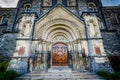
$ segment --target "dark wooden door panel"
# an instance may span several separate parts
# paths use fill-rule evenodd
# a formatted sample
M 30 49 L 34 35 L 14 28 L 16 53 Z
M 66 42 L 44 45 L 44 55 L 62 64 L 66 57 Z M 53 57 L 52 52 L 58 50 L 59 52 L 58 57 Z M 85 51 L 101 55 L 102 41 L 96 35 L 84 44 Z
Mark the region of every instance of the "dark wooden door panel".
M 55 66 L 67 66 L 68 64 L 68 52 L 67 45 L 62 43 L 57 43 L 53 45 L 52 48 L 52 65 Z

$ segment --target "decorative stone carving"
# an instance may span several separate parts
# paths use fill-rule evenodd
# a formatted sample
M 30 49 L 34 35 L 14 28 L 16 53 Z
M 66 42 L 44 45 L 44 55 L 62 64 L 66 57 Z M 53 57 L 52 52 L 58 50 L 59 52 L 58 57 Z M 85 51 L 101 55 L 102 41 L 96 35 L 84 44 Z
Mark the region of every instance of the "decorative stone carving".
M 67 39 L 63 36 L 57 36 L 52 40 L 55 42 L 67 42 Z
M 52 6 L 52 1 L 50 0 L 43 0 L 43 6 Z
M 69 4 L 69 6 L 76 6 L 76 0 L 68 0 Z
M 59 4 L 62 4 L 62 0 L 57 0 L 58 5 Z

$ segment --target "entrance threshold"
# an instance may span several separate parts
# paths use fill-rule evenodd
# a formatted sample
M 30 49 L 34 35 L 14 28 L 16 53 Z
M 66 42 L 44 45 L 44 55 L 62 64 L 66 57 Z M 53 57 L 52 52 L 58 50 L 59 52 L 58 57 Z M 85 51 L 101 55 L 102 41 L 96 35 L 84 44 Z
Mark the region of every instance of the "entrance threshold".
M 67 66 L 50 66 L 52 67 L 48 69 L 48 72 L 61 72 L 72 73 L 72 69 Z

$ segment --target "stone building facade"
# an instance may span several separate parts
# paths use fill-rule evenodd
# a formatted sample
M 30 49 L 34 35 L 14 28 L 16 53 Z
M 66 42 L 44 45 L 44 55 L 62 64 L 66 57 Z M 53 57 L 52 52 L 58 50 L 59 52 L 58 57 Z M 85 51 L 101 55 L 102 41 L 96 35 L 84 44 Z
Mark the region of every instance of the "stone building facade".
M 107 70 L 111 71 L 112 70 L 108 59 L 107 58 L 108 55 L 114 53 L 119 54 L 120 50 L 120 41 L 119 37 L 120 33 L 120 15 L 119 13 L 120 7 L 103 7 L 100 0 L 19 0 L 18 4 L 16 8 L 0 8 L 0 55 L 5 56 L 11 57 L 11 60 L 8 69 L 13 69 L 22 74 L 36 70 L 45 71 L 52 66 L 68 66 L 72 68 L 72 69 L 76 71 L 80 71 L 89 70 L 95 72 L 99 70 Z
M 103 17 L 105 21 L 106 29 L 105 30 L 101 30 L 102 32 L 103 39 L 104 41 L 104 45 L 106 46 L 104 46 L 106 51 L 108 54 L 119 55 L 120 53 L 120 15 L 119 10 L 120 12 L 120 6 L 112 7 L 113 6 L 109 7 L 103 7 L 102 10 L 103 8 L 103 13 L 104 17 Z

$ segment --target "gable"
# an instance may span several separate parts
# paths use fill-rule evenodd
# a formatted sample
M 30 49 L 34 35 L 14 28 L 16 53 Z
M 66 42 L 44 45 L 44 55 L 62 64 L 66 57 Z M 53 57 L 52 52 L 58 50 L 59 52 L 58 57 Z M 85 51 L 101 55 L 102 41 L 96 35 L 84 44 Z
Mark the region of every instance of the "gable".
M 59 19 L 66 19 L 71 20 L 77 22 L 75 21 L 80 21 L 82 23 L 83 22 L 80 18 L 70 11 L 63 6 L 59 4 L 60 5 L 58 5 L 50 10 L 46 13 L 41 16 L 43 17 L 40 17 L 37 21 L 37 23 L 44 20 L 46 21 L 50 20 Z
M 59 28 L 57 25 L 61 25 L 61 26 L 63 25 L 67 27 L 65 28 L 68 28 L 72 30 L 76 36 L 77 37 L 73 39 L 81 38 L 79 37 L 84 38 L 85 38 L 85 33 L 84 22 L 81 20 L 75 15 L 67 9 L 65 8 L 61 5 L 58 5 L 52 9 L 41 17 L 41 18 L 36 21 L 35 26 L 35 35 L 40 36 L 41 35 L 42 37 L 42 33 L 44 36 L 45 32 L 45 30 L 46 32 L 48 28 L 49 29 L 56 25 L 57 29 L 57 30 L 62 27 L 59 26 Z M 43 35 L 42 39 L 44 37 Z M 39 32 L 39 35 L 38 34 Z

